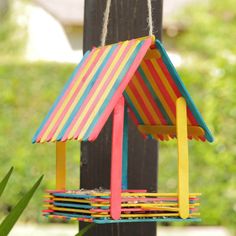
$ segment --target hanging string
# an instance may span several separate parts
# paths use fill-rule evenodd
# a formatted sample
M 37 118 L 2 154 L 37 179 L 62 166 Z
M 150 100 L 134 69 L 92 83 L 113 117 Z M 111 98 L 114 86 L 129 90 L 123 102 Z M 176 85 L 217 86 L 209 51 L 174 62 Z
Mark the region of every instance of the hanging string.
M 106 5 L 106 7 L 103 18 L 103 23 L 101 36 L 100 41 L 100 45 L 103 46 L 105 45 L 107 36 L 108 27 L 109 17 L 111 5 L 111 0 L 107 0 Z M 150 36 L 153 35 L 153 27 L 152 10 L 152 5 L 151 0 L 147 0 L 148 14 L 148 18 L 147 18 L 149 30 L 149 34 Z
M 151 0 L 147 0 L 148 14 L 148 18 L 147 18 L 149 29 L 149 34 L 150 36 L 153 35 L 153 27 L 152 12 L 152 7 Z
M 101 36 L 100 40 L 101 46 L 104 46 L 106 42 L 108 28 L 108 24 L 110 11 L 111 4 L 111 0 L 107 0 L 106 7 L 103 18 L 103 24 Z

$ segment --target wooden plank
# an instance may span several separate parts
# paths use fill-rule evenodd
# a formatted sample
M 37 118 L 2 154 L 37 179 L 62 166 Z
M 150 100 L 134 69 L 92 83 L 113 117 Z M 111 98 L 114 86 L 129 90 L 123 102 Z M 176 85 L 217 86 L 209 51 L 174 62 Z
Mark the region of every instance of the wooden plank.
M 64 142 L 56 142 L 56 189 L 59 190 L 65 190 L 66 188 L 66 143 Z
M 149 134 L 153 135 L 157 134 L 162 135 L 176 135 L 176 126 L 160 125 L 138 125 L 138 130 L 144 134 Z M 201 127 L 197 126 L 192 126 L 188 125 L 187 128 L 187 134 L 191 136 L 204 136 L 205 134 L 204 130 Z
M 185 219 L 189 217 L 189 172 L 188 153 L 188 149 L 187 128 L 187 118 L 186 103 L 185 98 L 181 97 L 177 99 L 176 104 L 176 123 L 177 133 L 178 155 L 178 193 L 179 209 L 179 213 L 181 218 Z
M 122 96 L 119 100 L 114 109 L 113 116 L 112 140 L 112 147 L 111 174 L 111 182 L 110 186 L 111 192 L 111 215 L 112 219 L 117 220 L 120 218 L 121 210 L 121 201 L 122 179 L 122 164 L 123 144 L 123 140 L 124 118 L 124 97 Z
M 133 123 L 129 118 L 128 156 L 129 154 L 128 165 L 128 183 L 129 189 L 145 189 L 156 192 L 157 188 L 157 145 L 155 140 L 144 140 Z M 110 176 L 111 138 L 111 131 L 112 123 L 110 119 L 106 124 L 99 136 L 97 140 L 92 143 L 82 143 L 81 150 L 82 154 L 81 159 L 81 187 L 86 188 L 96 188 L 98 187 L 109 188 L 110 184 Z M 113 43 L 124 40 L 146 36 L 148 33 L 147 20 L 147 2 L 134 0 L 112 0 L 110 16 L 109 18 L 107 44 Z M 94 46 L 99 46 L 102 27 L 103 16 L 106 4 L 106 0 L 85 0 L 84 37 L 84 52 Z M 107 236 L 147 235 L 152 236 L 156 235 L 156 223 L 130 223 L 127 224 L 96 225 L 86 234 L 89 236 Z M 157 38 L 161 39 L 162 25 L 162 0 L 152 0 L 153 11 L 154 29 Z M 81 227 L 83 228 L 85 224 L 82 222 Z M 148 163 L 146 158 L 148 156 Z

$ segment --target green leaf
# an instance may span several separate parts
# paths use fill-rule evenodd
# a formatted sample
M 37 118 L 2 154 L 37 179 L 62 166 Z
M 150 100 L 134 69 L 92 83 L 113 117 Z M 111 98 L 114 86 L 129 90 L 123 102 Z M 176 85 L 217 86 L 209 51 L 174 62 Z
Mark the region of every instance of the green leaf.
M 11 168 L 3 179 L 0 184 L 0 198 L 6 186 L 11 175 L 14 168 L 12 166 Z
M 27 206 L 29 202 L 36 190 L 40 184 L 43 178 L 43 176 L 41 176 L 31 189 L 26 194 L 17 204 L 9 214 L 3 221 L 0 226 L 0 228 L 1 236 L 6 236 L 11 230 L 14 225 L 15 224 L 22 213 Z
M 79 232 L 79 233 L 74 236 L 81 236 L 85 235 L 85 233 L 91 229 L 91 228 L 95 226 L 95 223 L 91 223 L 89 224 L 80 231 Z

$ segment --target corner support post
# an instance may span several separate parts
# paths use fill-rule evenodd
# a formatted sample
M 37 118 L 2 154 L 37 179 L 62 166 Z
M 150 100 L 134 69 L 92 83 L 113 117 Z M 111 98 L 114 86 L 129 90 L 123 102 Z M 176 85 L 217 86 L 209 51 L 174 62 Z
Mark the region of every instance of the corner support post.
M 66 188 L 66 143 L 64 142 L 56 142 L 56 189 L 59 190 L 65 190 Z
M 185 98 L 181 97 L 177 99 L 176 104 L 176 127 L 178 151 L 178 193 L 179 209 L 179 213 L 181 218 L 185 219 L 189 217 L 189 170 L 188 149 L 188 144 L 187 123 L 187 111 Z
M 123 141 L 124 119 L 124 97 L 122 96 L 117 103 L 114 109 L 113 116 L 112 140 L 112 147 L 111 168 L 111 180 L 110 184 L 111 194 L 111 207 L 110 211 L 111 213 L 111 217 L 115 220 L 119 219 L 121 214 L 121 202 L 122 180 L 122 161 L 123 145 Z

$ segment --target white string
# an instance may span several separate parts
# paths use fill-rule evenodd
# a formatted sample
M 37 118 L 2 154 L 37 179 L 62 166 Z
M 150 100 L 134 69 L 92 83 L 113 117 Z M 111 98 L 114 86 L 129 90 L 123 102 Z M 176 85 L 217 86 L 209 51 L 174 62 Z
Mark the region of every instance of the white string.
M 147 0 L 148 12 L 148 18 L 147 18 L 149 29 L 149 34 L 150 36 L 153 35 L 153 27 L 152 12 L 152 7 L 151 0 Z
M 104 46 L 106 42 L 107 35 L 108 25 L 109 16 L 110 12 L 111 0 L 107 0 L 106 7 L 103 18 L 103 24 L 101 36 L 100 43 L 101 41 L 101 46 Z

